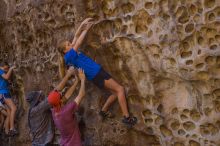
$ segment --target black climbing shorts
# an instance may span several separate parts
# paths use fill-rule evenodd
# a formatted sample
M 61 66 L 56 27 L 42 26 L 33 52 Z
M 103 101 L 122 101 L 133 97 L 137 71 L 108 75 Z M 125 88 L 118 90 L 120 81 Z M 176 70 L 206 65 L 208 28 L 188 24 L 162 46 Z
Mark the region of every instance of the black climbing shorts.
M 5 99 L 10 99 L 11 97 L 10 93 L 1 93 L 0 96 L 0 101 L 3 105 L 5 103 Z
M 102 89 L 104 88 L 104 81 L 109 79 L 112 78 L 111 75 L 109 75 L 102 67 L 99 72 L 97 74 L 92 81 L 96 86 Z

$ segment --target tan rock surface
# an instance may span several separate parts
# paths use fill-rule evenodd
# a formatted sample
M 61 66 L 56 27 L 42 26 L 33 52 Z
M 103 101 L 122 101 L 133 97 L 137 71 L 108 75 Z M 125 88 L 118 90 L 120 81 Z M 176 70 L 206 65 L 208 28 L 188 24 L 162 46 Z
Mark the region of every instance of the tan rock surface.
M 87 82 L 87 94 L 79 114 L 83 140 L 86 146 L 114 146 L 118 145 L 131 146 L 214 146 L 220 145 L 220 22 L 220 0 L 72 0 L 0 0 L 0 59 L 7 59 L 11 62 L 15 62 L 18 67 L 17 74 L 13 79 L 17 81 L 15 94 L 19 106 L 18 121 L 20 136 L 11 141 L 17 145 L 30 145 L 27 126 L 26 115 L 28 107 L 24 101 L 25 92 L 35 89 L 41 89 L 47 94 L 56 84 L 59 80 L 58 72 L 59 58 L 56 48 L 57 43 L 62 39 L 72 39 L 76 29 L 85 17 L 93 17 L 97 19 L 97 23 L 89 33 L 82 50 L 101 64 L 116 79 L 125 86 L 130 110 L 139 120 L 137 125 L 132 129 L 128 129 L 121 124 L 121 112 L 117 102 L 112 109 L 116 116 L 113 120 L 101 122 L 98 113 L 105 94 L 91 84 Z M 102 36 L 107 37 L 107 42 L 104 46 L 100 44 Z

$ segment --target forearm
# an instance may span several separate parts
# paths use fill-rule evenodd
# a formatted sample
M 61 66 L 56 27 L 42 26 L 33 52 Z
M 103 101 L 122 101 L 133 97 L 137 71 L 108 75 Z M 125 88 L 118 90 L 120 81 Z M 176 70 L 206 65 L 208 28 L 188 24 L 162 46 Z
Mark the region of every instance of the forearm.
M 66 83 L 71 75 L 67 74 L 66 74 L 60 83 L 59 83 L 55 89 L 56 90 L 61 91 L 64 87 Z
M 80 90 L 78 96 L 84 96 L 85 94 L 85 80 L 81 80 L 81 85 Z
M 60 54 L 59 59 L 59 73 L 61 80 L 65 75 L 65 63 L 63 58 Z
M 77 36 L 78 38 L 83 30 L 83 24 L 81 24 L 78 28 L 75 34 L 76 38 Z
M 82 44 L 87 34 L 88 30 L 84 30 L 81 34 L 79 38 L 77 40 L 73 47 L 77 52 L 78 49 Z
M 65 94 L 64 96 L 67 101 L 71 96 L 75 90 L 78 83 L 78 81 L 75 81 L 74 83 L 68 90 Z
M 74 36 L 74 38 L 72 42 L 72 44 L 73 46 L 76 42 L 78 38 L 82 32 L 82 23 L 77 30 Z
M 7 80 L 9 79 L 12 73 L 12 69 L 8 69 L 10 70 L 6 73 L 4 78 Z
M 75 100 L 75 102 L 79 105 L 81 101 L 85 95 L 85 80 L 81 80 L 81 85 L 79 93 Z

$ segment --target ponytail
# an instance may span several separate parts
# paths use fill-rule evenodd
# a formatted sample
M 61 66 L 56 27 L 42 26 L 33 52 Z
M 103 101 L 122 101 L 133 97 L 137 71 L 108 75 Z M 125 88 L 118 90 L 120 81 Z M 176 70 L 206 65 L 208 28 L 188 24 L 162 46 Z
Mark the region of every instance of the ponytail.
M 65 75 L 65 66 L 64 55 L 60 53 L 59 54 L 59 58 L 58 56 L 59 60 L 59 72 L 60 78 L 63 78 Z
M 59 56 L 58 55 L 59 63 L 59 72 L 60 78 L 63 78 L 65 75 L 65 64 L 64 57 L 65 43 L 67 41 L 63 40 L 59 42 L 58 48 Z

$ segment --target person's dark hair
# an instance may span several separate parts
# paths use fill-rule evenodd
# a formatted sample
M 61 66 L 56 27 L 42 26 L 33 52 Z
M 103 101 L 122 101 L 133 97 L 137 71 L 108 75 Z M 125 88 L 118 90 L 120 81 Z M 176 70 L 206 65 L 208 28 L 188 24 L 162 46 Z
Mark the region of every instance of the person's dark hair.
M 9 63 L 5 61 L 2 61 L 0 64 L 1 67 L 6 66 L 10 67 L 9 66 Z

